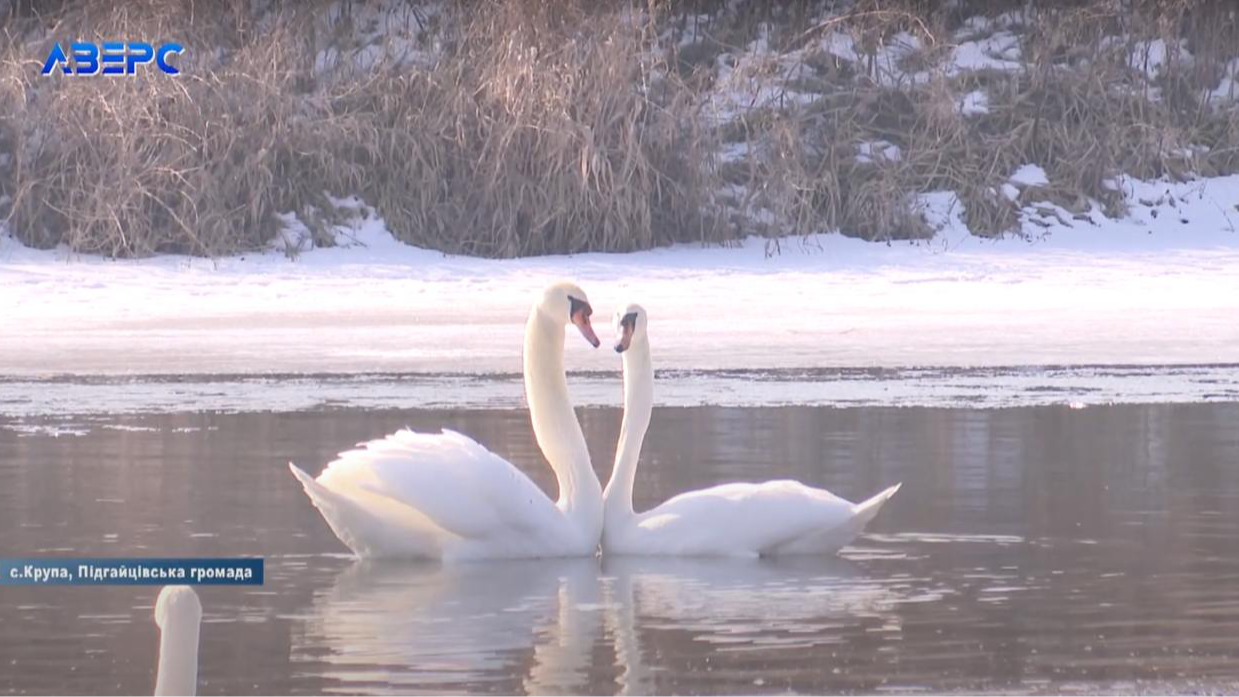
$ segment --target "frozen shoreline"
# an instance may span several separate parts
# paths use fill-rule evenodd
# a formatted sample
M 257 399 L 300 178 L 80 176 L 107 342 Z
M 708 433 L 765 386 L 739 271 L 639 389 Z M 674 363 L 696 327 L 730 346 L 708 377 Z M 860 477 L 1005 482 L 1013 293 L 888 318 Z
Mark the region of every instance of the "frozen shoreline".
M 519 373 L 522 325 L 532 296 L 549 279 L 576 279 L 590 295 L 600 336 L 609 337 L 611 311 L 631 300 L 647 306 L 658 369 L 745 370 L 1052 365 L 1190 365 L 1239 364 L 1239 176 L 1185 184 L 1128 182 L 1133 213 L 1118 222 L 1100 217 L 1051 230 L 1044 240 L 987 242 L 965 234 L 948 194 L 926 196 L 927 210 L 939 218 L 940 233 L 932 243 L 883 245 L 829 235 L 785 239 L 781 255 L 767 256 L 763 239 L 732 248 L 681 247 L 626 254 L 597 254 L 498 261 L 446 256 L 395 242 L 375 217 L 340 232 L 360 244 L 307 252 L 294 262 L 275 252 L 217 260 L 165 257 L 135 261 L 67 260 L 63 252 L 29 250 L 0 237 L 0 376 L 309 373 Z M 611 372 L 619 368 L 615 354 L 568 336 L 569 370 Z M 1136 202 L 1161 196 L 1156 207 Z
M 1081 367 L 771 371 L 658 371 L 656 393 L 658 407 L 776 407 L 780 406 L 994 408 L 1061 406 L 1076 409 L 1097 405 L 1167 403 L 1239 402 L 1239 365 L 1220 366 Z M 126 377 L 0 378 L 0 427 L 21 432 L 71 434 L 123 415 L 190 412 L 247 413 L 264 411 L 295 412 L 337 409 L 524 409 L 521 375 L 484 376 L 404 374 L 363 375 L 325 375 Z M 570 374 L 569 381 L 574 404 L 579 407 L 620 407 L 621 382 L 619 373 Z

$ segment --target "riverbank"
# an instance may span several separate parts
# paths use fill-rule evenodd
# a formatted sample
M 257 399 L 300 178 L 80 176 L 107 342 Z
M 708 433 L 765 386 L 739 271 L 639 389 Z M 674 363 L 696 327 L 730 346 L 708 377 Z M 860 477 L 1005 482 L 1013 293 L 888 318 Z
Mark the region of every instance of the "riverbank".
M 631 300 L 646 305 L 659 368 L 698 370 L 949 366 L 1239 364 L 1239 232 L 1239 177 L 1192 184 L 1124 182 L 1134 213 L 1117 221 L 1101 215 L 1052 227 L 1040 241 L 978 239 L 963 228 L 950 196 L 930 197 L 928 212 L 941 226 L 933 242 L 879 245 L 835 235 L 783 239 L 781 254 L 768 254 L 769 241 L 756 239 L 728 248 L 687 245 L 643 252 L 490 260 L 445 255 L 396 242 L 371 211 L 336 229 L 342 246 L 312 250 L 292 261 L 279 251 L 213 260 L 182 256 L 120 261 L 26 248 L 7 238 L 0 242 L 0 375 L 104 375 L 410 372 L 519 374 L 522 326 L 533 294 L 551 278 L 576 279 L 590 295 L 600 335 L 607 336 L 610 312 Z M 571 370 L 615 371 L 615 355 L 569 336 L 567 358 Z
M 1186 182 L 1239 173 L 1239 21 L 1225 3 L 924 1 L 588 3 L 581 0 L 475 2 L 318 0 L 299 4 L 236 3 L 203 13 L 191 2 L 134 1 L 119 13 L 108 4 L 68 0 L 42 15 L 21 4 L 0 19 L 0 207 L 0 218 L 24 244 L 125 258 L 175 253 L 220 257 L 257 251 L 280 239 L 291 253 L 336 242 L 329 230 L 344 215 L 337 197 L 358 197 L 379 212 L 396 239 L 419 248 L 489 258 L 632 250 L 826 232 L 879 241 L 926 239 L 935 234 L 921 202 L 930 192 L 953 191 L 973 236 L 1035 238 L 1059 220 L 1131 214 L 1117 182 L 1124 176 Z M 151 72 L 126 80 L 42 76 L 39 69 L 54 42 L 69 36 L 172 36 L 185 43 L 178 78 Z

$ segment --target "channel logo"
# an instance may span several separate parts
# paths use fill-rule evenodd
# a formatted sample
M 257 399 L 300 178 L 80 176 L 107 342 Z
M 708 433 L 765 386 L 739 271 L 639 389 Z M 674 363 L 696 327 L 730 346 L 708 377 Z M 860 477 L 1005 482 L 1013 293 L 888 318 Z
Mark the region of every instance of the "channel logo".
M 161 43 L 158 47 L 146 42 L 123 42 L 74 42 L 69 45 L 70 51 L 66 52 L 59 42 L 53 44 L 43 64 L 41 74 L 47 76 L 56 73 L 67 76 L 96 76 L 135 75 L 140 67 L 145 68 L 153 64 L 166 75 L 178 75 L 181 71 L 169 60 L 174 56 L 180 56 L 185 50 L 182 45 L 172 42 Z

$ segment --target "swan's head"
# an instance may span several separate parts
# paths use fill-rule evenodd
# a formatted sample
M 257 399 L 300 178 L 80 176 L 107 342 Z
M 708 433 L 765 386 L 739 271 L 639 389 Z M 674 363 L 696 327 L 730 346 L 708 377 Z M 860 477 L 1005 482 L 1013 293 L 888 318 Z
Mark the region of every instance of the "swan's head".
M 639 304 L 630 304 L 616 312 L 613 321 L 617 339 L 614 350 L 618 353 L 622 353 L 634 345 L 638 345 L 646 340 L 647 315 L 645 311 Z
M 202 611 L 198 596 L 191 587 L 183 585 L 172 585 L 162 589 L 155 604 L 154 617 L 161 634 L 154 695 L 196 695 L 199 633 Z
M 154 612 L 155 622 L 161 630 L 167 630 L 171 623 L 186 626 L 195 626 L 200 623 L 202 612 L 200 601 L 194 590 L 190 586 L 176 585 L 172 585 L 163 587 L 156 602 Z
M 544 290 L 538 305 L 539 311 L 558 324 L 566 325 L 570 323 L 576 326 L 583 336 L 596 349 L 601 343 L 594 331 L 590 320 L 593 310 L 584 291 L 574 284 L 567 282 L 558 282 L 549 286 Z

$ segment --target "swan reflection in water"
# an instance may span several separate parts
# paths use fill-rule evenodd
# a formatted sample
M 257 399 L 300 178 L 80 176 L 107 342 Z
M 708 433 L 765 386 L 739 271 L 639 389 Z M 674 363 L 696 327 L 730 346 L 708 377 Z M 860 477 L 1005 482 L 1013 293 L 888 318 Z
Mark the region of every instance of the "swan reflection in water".
M 366 691 L 433 689 L 522 691 L 530 694 L 599 692 L 648 693 L 654 691 L 654 677 L 665 667 L 652 663 L 662 654 L 642 647 L 642 638 L 666 629 L 691 635 L 687 650 L 704 655 L 740 647 L 774 650 L 838 643 L 842 632 L 865 622 L 896 623 L 896 593 L 886 584 L 867 578 L 859 567 L 839 558 L 778 560 L 615 557 L 606 559 L 561 559 L 494 561 L 446 565 L 357 562 L 340 571 L 333 586 L 318 592 L 293 639 L 293 661 L 321 663 L 315 670 L 329 681 L 324 690 Z
M 589 651 L 598 641 L 602 626 L 597 558 L 491 561 L 443 565 L 432 563 L 357 562 L 339 572 L 332 587 L 317 592 L 300 632 L 293 635 L 293 659 L 325 662 L 324 676 L 349 692 L 364 684 L 369 692 L 386 686 L 397 692 L 413 688 L 467 689 L 481 684 L 508 694 L 517 690 L 540 693 L 569 691 L 589 664 Z
M 724 558 L 612 557 L 603 559 L 602 568 L 606 583 L 607 625 L 614 642 L 620 694 L 648 694 L 667 691 L 656 686 L 655 675 L 667 667 L 649 664 L 650 648 L 641 646 L 641 638 L 661 631 L 687 633 L 693 641 L 679 647 L 683 651 L 715 656 L 714 665 L 721 668 L 720 651 L 755 650 L 802 650 L 825 644 L 841 643 L 844 632 L 855 631 L 859 623 L 897 624 L 897 596 L 887 585 L 866 576 L 862 568 L 841 558 L 734 559 Z M 829 660 L 815 660 L 816 668 L 830 671 Z

